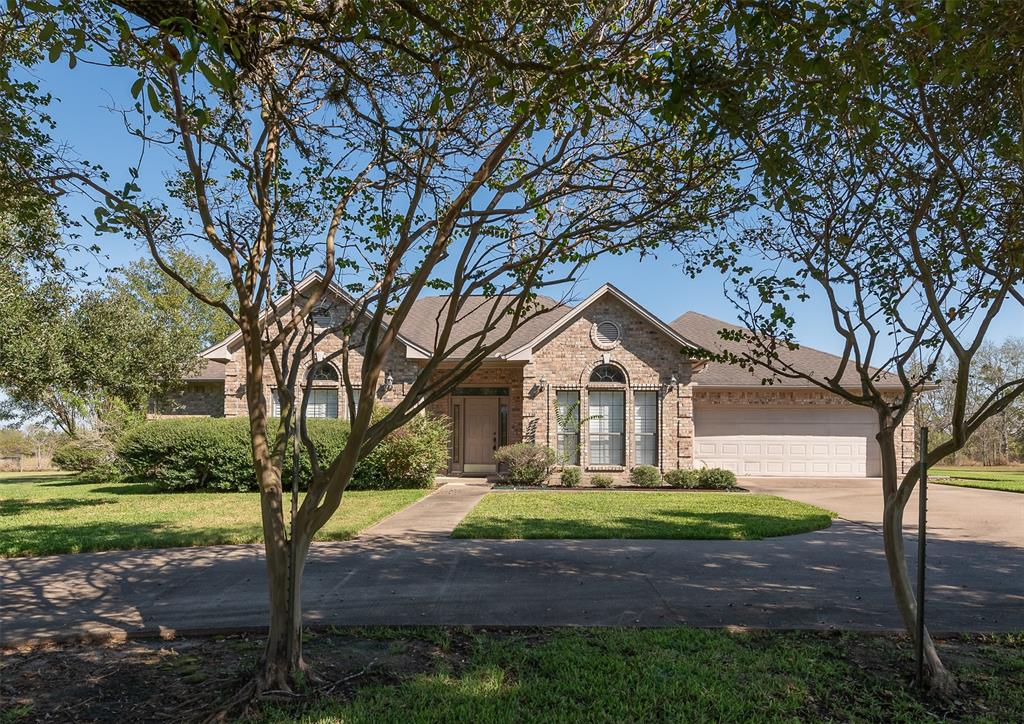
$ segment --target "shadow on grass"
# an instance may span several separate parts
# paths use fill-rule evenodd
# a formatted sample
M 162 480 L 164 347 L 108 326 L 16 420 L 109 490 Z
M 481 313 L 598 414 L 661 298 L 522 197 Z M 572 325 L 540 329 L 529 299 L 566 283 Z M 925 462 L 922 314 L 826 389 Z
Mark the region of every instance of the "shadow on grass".
M 152 494 L 174 492 L 162 490 L 152 483 L 119 483 L 95 488 L 90 492 L 120 495 L 148 495 Z
M 1005 665 L 1013 656 L 1011 645 L 967 641 L 954 644 L 976 661 L 961 671 L 977 693 L 971 702 L 930 702 L 920 700 L 897 672 L 907 669 L 909 650 L 900 639 L 788 633 L 753 634 L 700 631 L 686 628 L 660 632 L 639 630 L 470 632 L 447 629 L 387 629 L 385 638 L 364 637 L 354 630 L 310 634 L 305 643 L 307 661 L 324 680 L 346 685 L 325 687 L 326 693 L 261 704 L 253 713 L 252 722 L 342 721 L 351 723 L 565 721 L 575 712 L 598 712 L 607 721 L 772 721 L 839 720 L 872 721 L 1020 720 L 1022 698 L 1011 693 L 1018 667 Z M 139 641 L 117 647 L 51 649 L 10 656 L 7 688 L 33 703 L 32 718 L 100 721 L 151 720 L 205 716 L 235 693 L 224 681 L 243 681 L 258 656 L 259 638 L 190 638 L 167 641 Z M 108 675 L 90 676 L 97 666 Z
M 830 527 L 832 520 L 828 514 L 808 514 L 795 517 L 785 517 L 762 513 L 740 512 L 700 512 L 664 509 L 650 512 L 651 517 L 618 516 L 596 521 L 559 517 L 512 516 L 488 520 L 467 520 L 458 526 L 451 537 L 458 538 L 586 539 L 636 539 L 751 540 L 810 532 Z
M 58 524 L 40 524 L 21 526 L 16 529 L 0 530 L 0 557 L 8 558 L 103 551 L 168 548 L 257 542 L 263 540 L 259 524 L 247 527 L 211 527 L 200 529 L 181 529 L 166 523 L 127 523 L 120 520 L 98 523 L 77 523 L 66 526 Z
M 0 500 L 0 515 L 7 516 L 12 516 L 24 513 L 35 513 L 69 511 L 84 507 L 102 506 L 112 504 L 114 501 L 99 499 L 77 498 L 58 498 L 30 499 L 21 498 L 15 499 Z
M 0 474 L 0 486 L 15 484 L 36 484 L 50 486 L 82 485 L 87 483 L 74 473 L 64 472 L 38 473 L 6 473 Z

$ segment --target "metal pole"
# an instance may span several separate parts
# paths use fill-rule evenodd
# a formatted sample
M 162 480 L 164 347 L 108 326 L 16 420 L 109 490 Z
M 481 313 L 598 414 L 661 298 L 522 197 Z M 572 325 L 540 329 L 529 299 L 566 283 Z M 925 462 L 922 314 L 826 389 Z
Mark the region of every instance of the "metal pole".
M 917 568 L 917 613 L 915 651 L 916 657 L 916 673 L 918 686 L 923 686 L 924 678 L 924 644 L 925 610 L 926 541 L 927 476 L 928 427 L 921 427 L 919 487 L 919 512 L 918 535 Z

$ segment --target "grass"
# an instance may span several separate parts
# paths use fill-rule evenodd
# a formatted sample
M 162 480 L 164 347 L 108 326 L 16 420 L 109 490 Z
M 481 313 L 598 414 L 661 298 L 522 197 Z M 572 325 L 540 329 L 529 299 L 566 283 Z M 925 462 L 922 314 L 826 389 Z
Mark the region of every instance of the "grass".
M 259 499 L 257 493 L 159 493 L 149 484 L 103 483 L 87 482 L 68 474 L 0 473 L 0 558 L 75 552 L 258 542 L 262 540 Z M 388 491 L 354 491 L 346 493 L 340 510 L 317 535 L 317 540 L 344 540 L 424 496 L 427 490 L 392 490 Z
M 745 540 L 802 533 L 828 527 L 836 514 L 814 506 L 773 496 L 724 493 L 609 492 L 514 492 L 489 494 L 466 516 L 452 534 L 457 538 L 547 539 L 582 539 L 605 538 L 638 539 L 724 539 Z
M 939 467 L 931 469 L 931 474 L 939 476 L 949 476 L 950 480 L 928 480 L 939 484 L 1022 493 L 1024 493 L 1024 467 L 1016 466 L 994 466 L 992 467 Z
M 305 658 L 325 683 L 301 696 L 263 705 L 251 713 L 248 722 L 340 724 L 475 723 L 694 722 L 1021 722 L 1024 712 L 1024 634 L 939 639 L 939 652 L 962 684 L 962 692 L 952 701 L 922 701 L 910 684 L 913 657 L 907 638 L 836 632 L 736 632 L 694 629 L 529 629 L 494 630 L 421 627 L 307 631 L 304 641 Z M 106 646 L 66 645 L 0 653 L 7 707 L 0 721 L 146 721 L 201 720 L 221 706 L 242 686 L 263 649 L 260 637 L 231 637 L 133 641 Z
M 267 707 L 254 719 L 271 723 L 296 721 L 332 724 L 427 722 L 691 722 L 860 721 L 933 722 L 956 720 L 999 722 L 1024 720 L 1024 652 L 1021 637 L 1002 637 L 966 647 L 970 663 L 955 667 L 969 693 L 963 700 L 944 704 L 921 701 L 907 683 L 912 653 L 902 640 L 846 634 L 776 633 L 736 633 L 689 629 L 657 630 L 604 629 L 454 635 L 427 670 L 359 687 L 348 700 L 320 699 L 298 707 Z M 384 631 L 380 635 L 393 646 L 402 640 L 415 647 L 420 633 Z M 953 662 L 964 644 L 958 641 L 942 647 Z

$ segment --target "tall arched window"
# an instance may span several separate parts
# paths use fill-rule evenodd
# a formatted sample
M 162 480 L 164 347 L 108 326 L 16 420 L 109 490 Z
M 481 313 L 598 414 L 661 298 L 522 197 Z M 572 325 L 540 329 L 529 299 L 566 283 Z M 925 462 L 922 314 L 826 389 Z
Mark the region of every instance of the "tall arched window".
M 592 372 L 590 378 L 590 382 L 595 383 L 612 383 L 625 384 L 626 381 L 624 373 L 621 368 L 611 364 L 603 364 L 596 367 Z
M 588 428 L 589 460 L 590 465 L 625 466 L 624 434 L 625 430 L 625 389 L 597 387 L 588 390 L 589 418 Z M 590 382 L 596 384 L 626 384 L 626 379 L 623 370 L 617 366 L 610 364 L 603 364 L 596 367 L 590 375 Z

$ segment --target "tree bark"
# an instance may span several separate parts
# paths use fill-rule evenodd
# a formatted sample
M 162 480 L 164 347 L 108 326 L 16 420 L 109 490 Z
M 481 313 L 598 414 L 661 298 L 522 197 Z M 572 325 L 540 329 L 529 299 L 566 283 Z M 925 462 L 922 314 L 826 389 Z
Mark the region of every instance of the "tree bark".
M 291 692 L 296 686 L 304 683 L 312 674 L 303 657 L 302 644 L 302 616 L 301 595 L 303 574 L 310 541 L 303 533 L 291 538 L 279 553 L 283 553 L 272 562 L 268 552 L 268 579 L 271 606 L 267 643 L 256 684 L 258 694 L 274 691 Z
M 883 522 L 884 551 L 891 585 L 902 621 L 912 640 L 916 640 L 916 626 L 917 604 L 907 565 L 903 533 L 903 515 L 914 487 L 900 487 L 895 444 L 896 426 L 888 416 L 882 416 L 878 439 L 881 450 L 883 495 L 884 499 Z M 956 690 L 956 680 L 944 666 L 926 626 L 924 632 L 924 679 L 923 686 L 929 694 L 946 698 L 950 697 Z
M 243 319 L 243 333 L 248 331 L 246 350 L 246 397 L 249 416 L 253 461 L 259 486 L 270 611 L 267 644 L 255 681 L 256 695 L 271 691 L 289 692 L 305 673 L 301 647 L 301 576 L 310 539 L 302 534 L 289 538 L 285 518 L 282 477 L 283 447 L 279 439 L 272 448 L 267 430 L 268 416 L 263 391 L 264 352 L 260 337 L 251 330 L 259 330 L 258 319 Z

